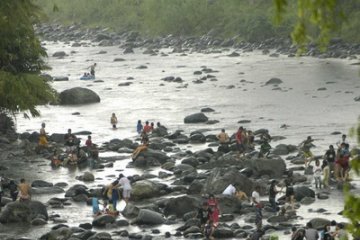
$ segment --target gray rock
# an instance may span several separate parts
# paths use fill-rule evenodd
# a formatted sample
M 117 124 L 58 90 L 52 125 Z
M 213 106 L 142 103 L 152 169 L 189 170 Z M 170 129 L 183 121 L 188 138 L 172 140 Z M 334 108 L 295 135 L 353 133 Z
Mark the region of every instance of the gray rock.
M 73 186 L 68 189 L 65 194 L 65 197 L 73 197 L 80 194 L 89 194 L 87 190 L 87 187 L 85 185 L 79 184 L 77 184 Z
M 115 217 L 111 215 L 102 215 L 97 217 L 93 220 L 92 225 L 95 227 L 104 227 L 108 224 L 111 224 L 115 222 Z
M 247 195 L 250 195 L 253 190 L 253 182 L 245 176 L 241 174 L 236 170 L 232 169 L 218 168 L 214 168 L 216 169 L 212 169 L 211 173 L 205 182 L 204 187 L 202 191 L 204 193 L 208 193 L 221 194 L 229 184 L 238 185 L 240 190 L 244 191 Z
M 42 187 L 53 187 L 53 184 L 42 180 L 34 180 L 31 184 L 32 187 L 39 187 L 37 188 Z
M 160 189 L 158 185 L 151 181 L 147 180 L 136 181 L 132 186 L 132 189 L 131 196 L 133 200 L 141 200 L 158 196 L 160 192 Z
M 171 215 L 175 215 L 180 218 L 181 217 L 185 214 L 192 211 L 201 205 L 201 200 L 198 198 L 190 196 L 182 196 L 180 197 L 174 198 L 170 198 L 166 203 L 164 209 L 164 214 L 167 216 Z
M 86 182 L 93 182 L 95 179 L 94 175 L 90 172 L 84 172 L 84 174 L 78 178 L 80 180 Z
M 0 222 L 4 224 L 6 223 L 17 222 L 30 222 L 34 219 L 39 215 L 44 216 L 45 221 L 46 220 L 48 219 L 48 215 L 47 210 L 45 205 L 38 201 L 28 201 L 26 202 L 12 202 L 7 204 L 3 209 L 0 214 Z
M 66 192 L 62 188 L 55 186 L 51 187 L 46 187 L 36 188 L 32 188 L 32 193 L 35 194 L 55 194 L 62 193 Z
M 154 211 L 146 209 L 141 209 L 135 221 L 137 224 L 141 224 L 154 225 L 163 224 L 165 221 L 165 219 L 163 215 Z
M 215 229 L 213 236 L 216 238 L 232 238 L 234 237 L 234 233 L 230 228 L 223 226 L 219 226 L 219 227 Z
M 65 227 L 62 227 L 52 230 L 48 233 L 47 233 L 40 238 L 41 240 L 46 239 L 69 239 L 70 237 L 73 233 L 70 228 L 63 226 Z
M 60 105 L 72 105 L 83 104 L 96 103 L 100 102 L 100 98 L 96 93 L 91 90 L 86 88 L 76 87 L 74 88 L 68 89 L 60 93 L 59 97 L 60 103 Z
M 202 112 L 214 112 L 215 110 L 211 108 L 207 107 L 206 108 L 202 108 L 201 111 Z
M 62 57 L 65 57 L 66 55 L 67 54 L 63 51 L 58 51 L 56 52 L 51 56 L 60 58 Z
M 259 175 L 261 176 L 266 175 L 270 176 L 272 178 L 281 178 L 283 174 L 284 174 L 286 169 L 286 165 L 284 160 L 280 158 L 275 158 L 271 159 L 246 159 L 244 162 L 244 167 L 250 168 L 251 169 Z
M 200 113 L 196 113 L 185 117 L 184 119 L 184 123 L 203 123 L 208 121 L 208 118 L 204 115 L 206 114 Z
M 330 220 L 321 218 L 313 218 L 315 219 L 311 219 L 310 222 L 312 223 L 313 227 L 313 228 L 317 229 L 324 228 L 325 225 L 330 224 Z
M 94 235 L 87 239 L 88 240 L 111 240 L 112 238 L 110 233 L 106 232 L 97 232 L 99 233 L 95 233 Z
M 272 78 L 266 82 L 265 85 L 277 85 L 283 83 L 283 81 L 281 79 L 277 78 Z
M 315 202 L 315 198 L 309 197 L 305 197 L 301 200 L 301 204 L 305 205 L 309 205 Z
M 53 79 L 53 81 L 67 81 L 70 79 L 66 76 L 55 76 Z
M 44 219 L 40 218 L 36 218 L 31 221 L 31 225 L 38 226 L 47 224 L 47 223 Z
M 356 97 L 353 99 L 358 102 L 360 102 L 360 96 Z
M 306 197 L 315 198 L 315 192 L 311 189 L 305 186 L 299 186 L 294 188 L 295 196 L 296 201 L 300 201 L 304 198 Z

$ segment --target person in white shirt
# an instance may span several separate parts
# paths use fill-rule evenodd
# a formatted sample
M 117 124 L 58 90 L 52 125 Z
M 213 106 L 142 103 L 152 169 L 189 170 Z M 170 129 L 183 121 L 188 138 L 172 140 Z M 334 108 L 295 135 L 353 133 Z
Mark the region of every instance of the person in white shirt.
M 235 186 L 234 186 L 231 184 L 230 183 L 223 192 L 222 194 L 224 195 L 228 195 L 232 196 L 235 195 L 237 190 L 236 190 Z
M 258 229 L 261 229 L 262 225 L 262 204 L 260 200 L 260 186 L 256 186 L 254 191 L 252 193 L 252 199 L 251 197 L 252 202 L 255 207 L 256 218 L 255 219 L 255 223 Z
M 322 174 L 322 167 L 320 165 L 320 161 L 317 159 L 315 162 L 315 166 L 313 168 L 315 183 L 315 187 L 318 188 L 318 186 L 321 190 L 322 186 L 322 182 L 321 178 Z
M 123 188 L 123 199 L 124 199 L 126 203 L 128 203 L 131 193 L 132 188 L 130 183 L 129 179 L 122 174 L 120 174 L 119 177 L 119 184 L 121 184 Z

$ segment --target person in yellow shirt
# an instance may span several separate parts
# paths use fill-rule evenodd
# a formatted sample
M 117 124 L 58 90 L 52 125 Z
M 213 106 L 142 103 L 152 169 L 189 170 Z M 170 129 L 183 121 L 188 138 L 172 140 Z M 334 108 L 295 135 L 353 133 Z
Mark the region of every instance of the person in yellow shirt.
M 45 123 L 42 123 L 41 126 L 39 137 L 39 143 L 38 143 L 40 147 L 47 147 L 48 145 L 48 143 L 46 135 L 45 127 Z

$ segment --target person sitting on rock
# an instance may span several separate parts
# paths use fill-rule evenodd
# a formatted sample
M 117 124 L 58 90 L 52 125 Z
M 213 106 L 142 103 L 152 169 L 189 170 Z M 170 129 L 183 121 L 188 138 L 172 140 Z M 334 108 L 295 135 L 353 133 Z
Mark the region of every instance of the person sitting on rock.
M 68 153 L 76 149 L 75 143 L 76 139 L 76 137 L 73 133 L 72 135 L 72 130 L 70 129 L 69 128 L 67 134 L 64 135 L 65 144 L 66 148 L 66 152 L 68 152 Z
M 218 149 L 218 151 L 224 152 L 225 153 L 229 152 L 229 148 L 228 144 L 230 143 L 230 139 L 228 135 L 225 131 L 225 129 L 222 129 L 220 133 L 216 136 L 218 140 L 220 145 Z
M 262 134 L 260 138 L 260 149 L 258 157 L 261 158 L 265 156 L 266 158 L 270 154 L 271 146 L 269 143 L 271 141 L 271 137 L 270 135 L 266 133 L 267 134 Z
M 55 167 L 59 167 L 62 163 L 63 162 L 59 159 L 59 155 L 57 150 L 55 149 L 53 153 L 53 156 L 51 158 L 51 166 L 57 168 Z
M 314 156 L 310 149 L 314 146 L 312 143 L 314 141 L 311 136 L 308 136 L 306 140 L 305 140 L 300 144 L 300 148 L 304 156 L 305 160 L 305 167 L 307 168 L 310 164 L 313 159 Z
M 10 192 L 10 196 L 12 199 L 12 201 L 16 201 L 16 200 L 18 196 L 18 189 L 17 185 L 14 180 L 10 180 L 8 187 Z
M 141 153 L 139 152 L 145 151 L 147 150 L 149 143 L 149 139 L 145 131 L 143 131 L 141 135 L 141 145 L 140 145 L 136 148 L 132 154 L 132 160 L 135 161 L 138 156 Z
M 19 195 L 19 200 L 20 202 L 27 201 L 31 200 L 31 186 L 27 183 L 26 182 L 24 178 L 23 177 L 20 181 L 20 184 L 18 185 Z

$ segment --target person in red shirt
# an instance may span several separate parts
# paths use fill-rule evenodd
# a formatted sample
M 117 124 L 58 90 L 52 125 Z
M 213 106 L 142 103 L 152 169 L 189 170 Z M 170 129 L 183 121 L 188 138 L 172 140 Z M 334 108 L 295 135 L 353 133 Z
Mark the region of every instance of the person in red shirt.
M 244 129 L 242 126 L 240 126 L 236 134 L 236 141 L 238 152 L 238 158 L 240 158 L 240 155 L 244 153 L 245 149 L 245 143 L 246 137 Z
M 143 126 L 143 131 L 146 133 L 150 133 L 152 130 L 151 126 L 149 125 L 149 121 L 146 121 L 144 128 Z
M 90 149 L 91 148 L 93 144 L 92 141 L 91 136 L 88 136 L 88 138 L 85 143 L 86 147 Z

